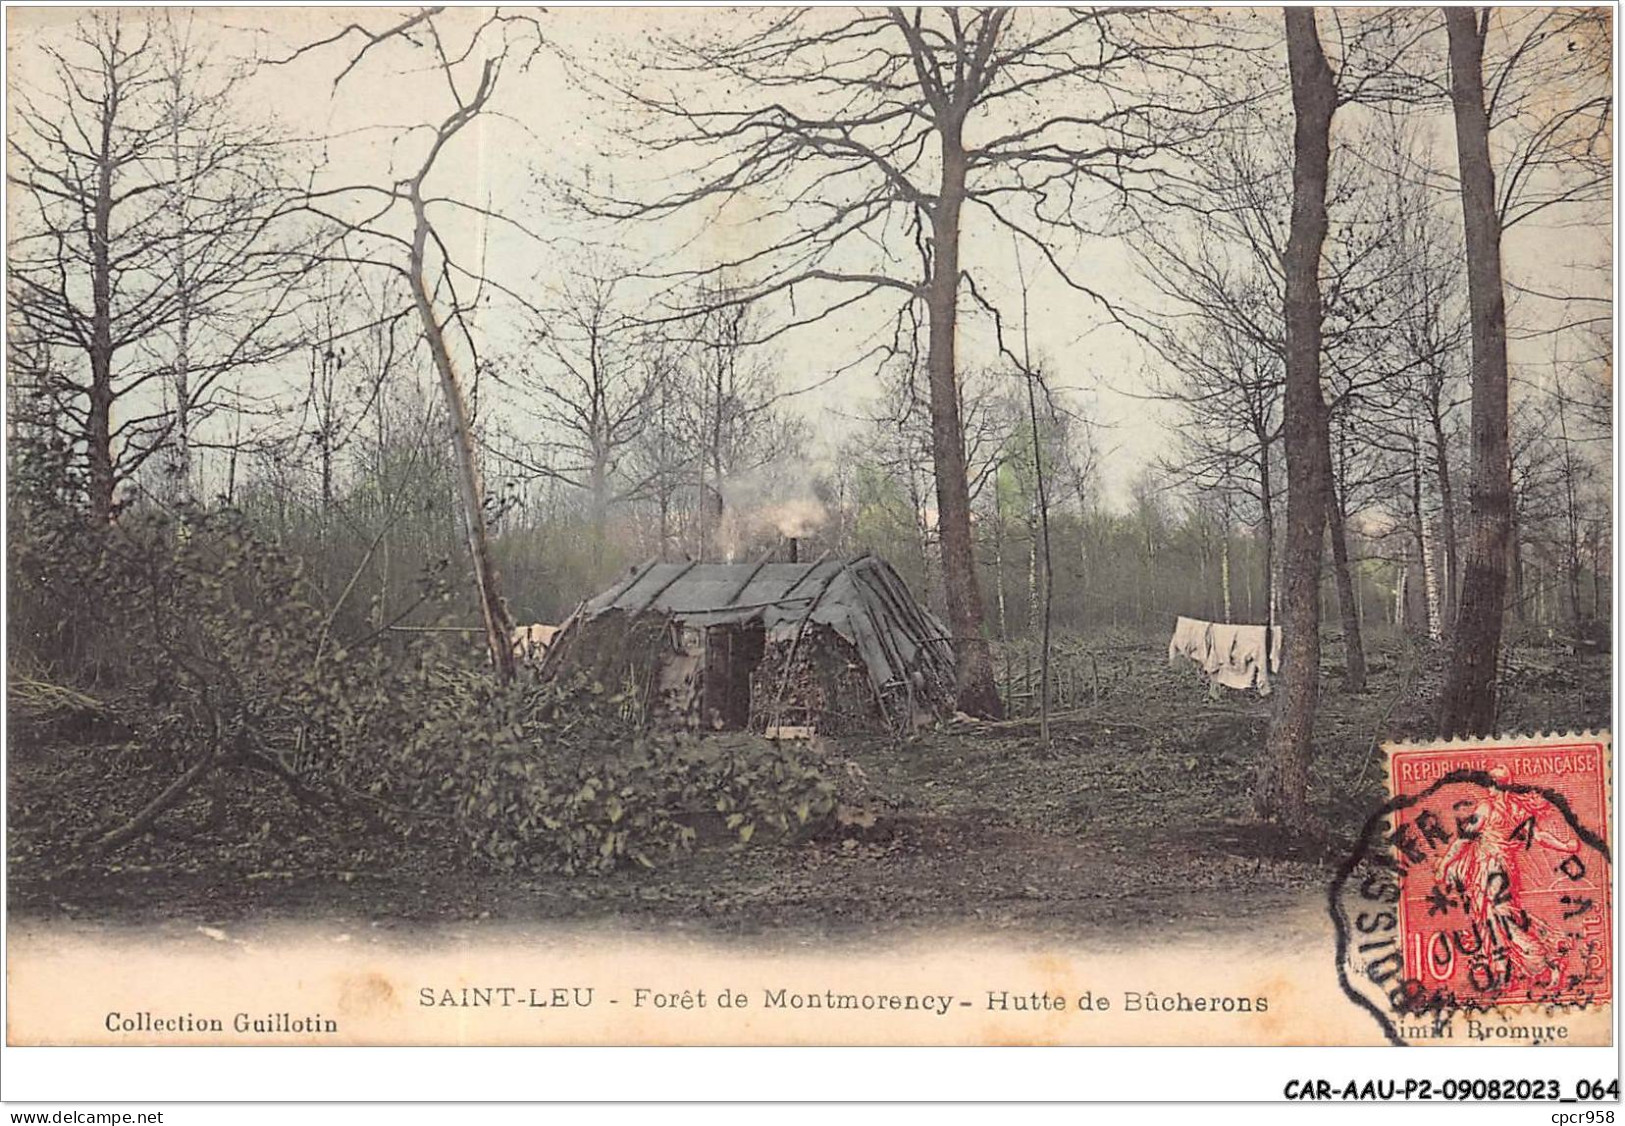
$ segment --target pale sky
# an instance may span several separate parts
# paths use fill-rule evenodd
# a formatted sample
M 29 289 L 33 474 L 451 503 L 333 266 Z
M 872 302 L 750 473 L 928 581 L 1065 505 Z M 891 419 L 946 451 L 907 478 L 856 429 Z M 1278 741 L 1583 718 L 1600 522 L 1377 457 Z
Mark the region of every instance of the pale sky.
M 476 220 L 442 222 L 457 257 L 483 266 L 501 285 L 529 295 L 566 278 L 580 248 L 604 249 L 636 263 L 698 261 L 720 245 L 731 248 L 750 238 L 764 201 L 735 198 L 703 235 L 694 224 L 671 220 L 617 227 L 589 223 L 566 210 L 541 177 L 612 182 L 624 193 L 657 188 L 672 167 L 628 148 L 617 133 L 628 112 L 568 77 L 561 56 L 598 69 L 647 49 L 650 32 L 722 27 L 738 17 L 723 9 L 590 9 L 563 7 L 538 16 L 549 45 L 525 70 L 510 66 L 503 72 L 493 109 L 454 141 L 432 182 L 446 192 L 515 218 L 529 233 Z M 252 108 L 272 113 L 293 133 L 329 138 L 324 183 L 377 182 L 412 162 L 424 135 L 404 130 L 444 116 L 449 104 L 442 78 L 398 45 L 370 54 L 335 90 L 333 80 L 352 52 L 334 44 L 284 66 L 266 67 L 250 83 Z M 1133 476 L 1167 446 L 1167 411 L 1124 392 L 1142 387 L 1147 355 L 1128 333 L 1107 325 L 1088 300 L 1059 283 L 1028 250 L 1033 351 L 1048 358 L 1047 375 L 1098 427 L 1107 496 L 1122 499 Z M 275 57 L 327 35 L 352 18 L 380 28 L 389 16 L 384 9 L 197 9 L 195 19 L 228 55 Z M 785 336 L 774 346 L 785 387 L 811 386 L 855 360 L 882 330 L 891 299 L 882 295 L 876 305 Z M 1510 277 L 1534 278 L 1542 287 L 1594 292 L 1598 280 L 1572 268 L 1597 256 L 1595 231 L 1531 226 L 1515 230 L 1503 248 Z M 1129 305 L 1154 305 L 1153 291 L 1136 275 L 1133 256 L 1120 240 L 1057 246 L 1057 253 L 1111 298 Z M 970 209 L 963 258 L 1011 318 L 1019 311 L 1009 237 L 978 221 Z M 10 9 L 9 83 L 33 81 L 44 58 L 35 44 L 55 38 L 76 16 L 75 9 Z M 797 401 L 826 434 L 839 427 L 827 414 L 849 409 L 874 391 L 870 367 L 850 371 Z M 968 314 L 968 299 L 961 307 L 961 368 L 992 364 L 995 354 L 982 318 Z M 492 348 L 512 346 L 499 303 L 484 326 Z M 1513 363 L 1546 364 L 1551 345 L 1514 345 Z M 1443 117 L 1441 160 L 1452 159 L 1447 117 Z M 460 71 L 470 87 L 477 59 Z

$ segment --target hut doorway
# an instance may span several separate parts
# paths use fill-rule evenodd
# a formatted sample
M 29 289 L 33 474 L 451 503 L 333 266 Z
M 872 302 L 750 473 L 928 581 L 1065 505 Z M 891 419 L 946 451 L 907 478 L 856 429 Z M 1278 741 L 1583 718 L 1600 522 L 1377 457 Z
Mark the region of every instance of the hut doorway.
M 765 653 L 765 631 L 759 619 L 735 624 L 712 625 L 706 629 L 702 697 L 703 727 L 715 730 L 743 730 L 748 726 L 751 713 L 751 674 Z

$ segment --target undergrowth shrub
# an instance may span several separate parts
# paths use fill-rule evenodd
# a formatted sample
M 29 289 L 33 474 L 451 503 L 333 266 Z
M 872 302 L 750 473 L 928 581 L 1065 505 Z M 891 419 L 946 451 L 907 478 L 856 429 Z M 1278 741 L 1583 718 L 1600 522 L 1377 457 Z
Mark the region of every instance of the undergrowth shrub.
M 602 719 L 613 703 L 601 711 L 590 710 L 527 729 L 515 728 L 501 746 L 453 743 L 464 760 L 456 820 L 469 842 L 488 860 L 502 866 L 556 868 L 568 872 L 604 872 L 630 862 L 651 868 L 693 845 L 701 832 L 711 827 L 746 844 L 759 835 L 789 835 L 826 818 L 834 809 L 834 788 L 803 746 L 798 748 L 748 735 L 698 737 L 682 733 L 637 731 Z
M 747 843 L 761 836 L 791 833 L 831 812 L 834 792 L 805 747 L 791 748 L 749 736 L 702 738 L 643 730 L 637 683 L 584 673 L 564 682 L 542 681 L 531 671 L 502 685 L 439 632 L 396 632 L 374 612 L 342 615 L 306 577 L 300 560 L 260 536 L 236 512 L 191 510 L 174 517 L 134 512 L 107 528 L 37 513 L 13 559 L 30 630 L 19 652 L 37 665 L 54 652 L 51 674 L 68 694 L 74 683 L 117 708 L 141 753 L 160 757 L 176 779 L 174 792 L 142 799 L 169 805 L 106 832 L 100 843 L 109 847 L 133 841 L 214 771 L 249 770 L 274 778 L 311 812 L 316 832 L 363 824 L 392 837 L 436 837 L 496 866 L 594 872 L 666 862 L 711 828 Z M 59 610 L 95 661 L 77 666 L 54 648 L 48 604 L 76 590 L 91 593 Z M 425 573 L 411 609 L 420 625 L 452 602 L 444 573 Z M 366 623 L 341 634 L 340 620 Z

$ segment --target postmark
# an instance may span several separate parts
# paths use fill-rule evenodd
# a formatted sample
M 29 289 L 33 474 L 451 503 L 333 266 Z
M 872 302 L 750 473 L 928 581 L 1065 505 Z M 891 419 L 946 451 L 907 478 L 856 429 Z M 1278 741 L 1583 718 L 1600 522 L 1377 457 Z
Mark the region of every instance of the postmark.
M 1338 975 L 1345 994 L 1372 1013 L 1391 1042 L 1401 1043 L 1439 1031 L 1455 1014 L 1491 1014 L 1504 1023 L 1531 1013 L 1551 1014 L 1593 1008 L 1613 998 L 1611 871 L 1609 808 L 1610 739 L 1606 734 L 1400 744 L 1387 747 L 1389 800 L 1367 820 L 1353 854 L 1339 869 L 1329 903 L 1337 935 Z

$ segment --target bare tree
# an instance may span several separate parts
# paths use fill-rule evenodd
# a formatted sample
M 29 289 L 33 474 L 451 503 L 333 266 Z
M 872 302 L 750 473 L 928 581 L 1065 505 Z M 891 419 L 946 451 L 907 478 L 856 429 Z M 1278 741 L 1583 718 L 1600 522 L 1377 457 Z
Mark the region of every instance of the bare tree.
M 967 264 L 961 261 L 961 231 L 972 213 L 1026 243 L 1071 287 L 1104 303 L 1101 293 L 1065 264 L 1055 236 L 1107 232 L 1123 224 L 1125 200 L 1158 190 L 1154 171 L 1165 154 L 1206 126 L 1199 109 L 1214 100 L 1196 71 L 1209 48 L 1198 30 L 1175 14 L 1118 9 L 1071 12 L 1005 9 L 770 12 L 742 34 L 669 45 L 671 61 L 653 75 L 686 84 L 702 78 L 727 94 L 723 105 L 703 91 L 651 91 L 652 74 L 625 93 L 662 124 L 643 140 L 659 153 L 695 153 L 690 184 L 660 199 L 599 205 L 611 215 L 649 217 L 710 208 L 739 193 L 770 192 L 772 215 L 790 215 L 789 232 L 691 273 L 728 276 L 743 297 L 794 296 L 787 327 L 808 324 L 882 293 L 896 297 L 900 322 L 923 307 L 937 505 L 948 614 L 958 653 L 959 707 L 975 715 L 998 714 L 974 558 L 956 353 L 956 325 Z M 1057 110 L 1033 114 L 1037 94 Z
M 1585 618 L 1581 597 L 1581 549 L 1585 534 L 1583 529 L 1581 498 L 1588 474 L 1588 467 L 1577 454 L 1576 444 L 1571 435 L 1568 418 L 1569 412 L 1562 386 L 1561 375 L 1557 375 L 1554 399 L 1558 425 L 1556 440 L 1559 447 L 1563 489 L 1563 526 L 1566 554 L 1566 581 L 1570 622 L 1577 633 Z
M 1282 371 L 1277 315 L 1266 314 L 1259 307 L 1273 298 L 1275 289 L 1215 258 L 1216 240 L 1203 239 L 1203 247 L 1184 259 L 1166 244 L 1147 254 L 1147 266 L 1160 289 L 1195 316 L 1150 318 L 1146 335 L 1167 369 L 1152 376 L 1153 396 L 1176 406 L 1181 422 L 1176 440 L 1178 452 L 1163 459 L 1163 467 L 1174 482 L 1225 496 L 1227 509 L 1254 510 L 1264 549 L 1262 562 L 1263 602 L 1267 620 L 1274 621 L 1275 515 L 1282 489 L 1278 476 Z
M 908 554 L 917 569 L 919 596 L 929 604 L 937 604 L 938 580 L 932 561 L 936 535 L 929 502 L 932 479 L 929 428 L 911 381 L 901 378 L 882 379 L 882 394 L 870 402 L 858 416 L 858 429 L 843 445 L 843 463 L 860 467 L 857 484 L 858 526 L 855 533 L 870 547 L 885 551 L 889 544 L 879 540 L 879 524 L 906 529 Z M 996 481 L 991 491 L 997 493 Z
M 1450 47 L 1451 78 L 1466 244 L 1473 359 L 1471 516 L 1463 572 L 1463 584 L 1448 674 L 1442 695 L 1440 723 L 1442 734 L 1493 734 L 1497 709 L 1497 671 L 1506 591 L 1511 515 L 1511 475 L 1508 449 L 1506 315 L 1500 248 L 1502 228 L 1489 145 L 1489 120 L 1485 100 L 1483 54 L 1487 17 L 1465 8 L 1445 8 L 1444 14 Z
M 1549 211 L 1585 204 L 1608 205 L 1612 182 L 1612 130 L 1611 19 L 1605 9 L 1577 7 L 1511 8 L 1481 9 L 1474 24 L 1481 48 L 1481 86 L 1487 130 L 1495 135 L 1496 160 L 1500 167 L 1494 194 L 1494 213 L 1503 232 Z M 1455 104 L 1456 88 L 1452 69 L 1451 100 Z
M 1286 351 L 1283 429 L 1288 479 L 1287 534 L 1285 547 L 1282 682 L 1253 799 L 1260 814 L 1297 826 L 1307 820 L 1307 775 L 1319 687 L 1319 583 L 1325 519 L 1325 410 L 1320 381 L 1322 330 L 1320 259 L 1327 228 L 1326 196 L 1330 158 L 1330 127 L 1337 104 L 1336 82 L 1321 47 L 1313 8 L 1290 8 L 1285 12 L 1288 60 L 1295 113 L 1292 220 L 1284 262 Z
M 396 335 L 406 313 L 399 305 L 400 291 L 389 284 L 396 279 L 386 276 L 382 290 L 371 291 L 349 266 L 335 266 L 322 271 L 306 304 L 300 335 L 305 342 L 305 389 L 295 413 L 298 438 L 315 459 L 320 509 L 324 516 L 335 506 L 340 465 L 347 448 L 361 436 L 362 429 L 376 414 L 384 383 L 396 374 L 401 348 Z
M 276 358 L 295 342 L 283 326 L 298 303 L 297 285 L 306 269 L 286 217 L 291 190 L 282 173 L 283 142 L 265 126 L 243 124 L 235 74 L 213 75 L 183 21 L 114 10 L 88 16 L 58 45 L 43 47 L 51 62 L 50 78 L 15 96 L 16 129 L 8 135 L 15 206 L 9 253 L 13 311 L 41 346 L 82 357 L 81 363 L 56 365 L 53 424 L 76 449 L 85 466 L 90 513 L 104 522 L 117 512 L 117 489 L 168 443 L 181 493 L 190 493 L 192 429 L 211 408 L 211 396 L 226 374 Z M 158 389 L 167 385 L 173 401 L 165 407 Z
M 693 476 L 695 456 L 690 439 L 692 401 L 681 381 L 678 366 L 674 365 L 656 385 L 639 429 L 628 452 L 628 460 L 637 483 L 635 497 L 655 508 L 655 554 L 664 561 L 679 547 L 678 521 L 682 511 L 682 493 Z
M 1048 406 L 1048 388 L 1043 386 L 1041 371 L 1034 365 L 1031 352 L 1029 324 L 1028 287 L 1018 248 L 1017 264 L 1020 277 L 1022 313 L 1022 348 L 1021 367 L 1025 385 L 1035 486 L 1035 508 L 1040 535 L 1034 536 L 1033 558 L 1034 572 L 1038 570 L 1040 542 L 1043 581 L 1040 677 L 1040 741 L 1047 750 L 1051 744 L 1050 717 L 1051 690 L 1050 675 L 1052 610 L 1054 583 L 1050 528 L 1050 512 L 1045 470 L 1044 445 L 1040 430 L 1039 388 L 1043 387 L 1045 402 Z M 1036 582 L 1030 582 L 1030 594 L 1037 596 Z
M 1256 111 L 1238 118 L 1205 154 L 1191 180 L 1198 190 L 1175 210 L 1169 230 L 1156 228 L 1137 247 L 1146 274 L 1170 308 L 1144 314 L 1144 336 L 1165 366 L 1152 379 L 1155 397 L 1174 404 L 1180 415 L 1179 452 L 1164 460 L 1174 479 L 1256 505 L 1264 545 L 1263 574 L 1267 620 L 1275 621 L 1276 508 L 1282 488 L 1277 473 L 1283 380 L 1286 235 L 1280 217 L 1288 209 L 1291 154 L 1278 144 L 1267 116 Z M 1371 263 L 1388 236 L 1380 223 L 1342 222 L 1320 268 L 1325 310 L 1325 353 L 1334 396 L 1323 440 L 1330 505 L 1328 512 L 1335 582 L 1344 635 L 1346 687 L 1356 693 L 1365 687 L 1365 658 L 1348 548 L 1346 489 L 1334 488 L 1333 471 L 1349 462 L 1331 457 L 1331 419 L 1346 424 L 1358 400 L 1383 377 L 1359 356 L 1362 337 L 1381 334 L 1383 316 L 1370 291 L 1382 285 Z M 1327 205 L 1347 207 L 1355 192 L 1343 183 Z M 1355 45 L 1361 42 L 1357 28 L 1344 30 Z M 1345 39 L 1344 57 L 1360 53 Z
M 889 477 L 888 502 L 896 501 L 912 530 L 911 553 L 917 555 L 926 599 L 936 605 L 940 574 L 929 558 L 938 545 L 939 522 L 935 512 L 933 448 L 928 391 L 922 384 L 919 359 L 902 353 L 880 370 L 880 392 L 853 415 L 860 429 L 846 446 Z M 1006 392 L 1007 372 L 978 368 L 966 373 L 960 382 L 960 415 L 963 425 L 970 502 L 1000 506 L 1000 471 L 1012 464 L 1013 439 L 1021 430 L 1021 413 Z
M 601 555 L 609 506 L 639 493 L 647 482 L 626 479 L 623 471 L 644 430 L 650 409 L 671 379 L 672 347 L 630 317 L 625 275 L 606 263 L 593 261 L 575 270 L 542 307 L 529 314 L 523 352 L 510 359 L 508 381 L 522 392 L 563 461 L 541 470 L 586 493 L 595 552 Z
M 1423 592 L 1424 632 L 1437 639 L 1452 630 L 1460 581 L 1456 477 L 1458 413 L 1465 378 L 1468 328 L 1459 232 L 1442 208 L 1443 196 L 1428 183 L 1433 154 L 1423 138 L 1396 115 L 1389 115 L 1365 151 L 1372 155 L 1369 212 L 1389 228 L 1393 235 L 1377 256 L 1377 270 L 1391 281 L 1381 300 L 1392 309 L 1378 328 L 1365 333 L 1355 361 L 1385 374 L 1385 380 L 1369 388 L 1361 400 L 1363 442 L 1379 460 L 1373 476 L 1393 487 L 1396 515 L 1410 530 Z M 1435 492 L 1438 532 L 1433 533 Z
M 1561 210 L 1601 204 L 1611 189 L 1612 94 L 1607 62 L 1608 16 L 1589 9 L 1447 9 L 1443 9 L 1450 71 L 1449 91 L 1457 142 L 1457 173 L 1464 220 L 1472 349 L 1472 472 L 1469 490 L 1469 517 L 1451 662 L 1440 704 L 1442 726 L 1451 733 L 1484 732 L 1493 728 L 1497 704 L 1496 665 L 1508 583 L 1508 563 L 1518 552 L 1509 451 L 1506 278 L 1501 263 L 1501 239 L 1509 230 L 1537 216 L 1549 224 Z M 1538 302 L 1554 298 L 1567 304 L 1574 296 L 1519 289 Z
M 485 496 L 467 391 L 452 340 L 459 339 L 469 372 L 478 372 L 478 350 L 467 318 L 492 279 L 457 260 L 437 225 L 437 217 L 458 214 L 516 225 L 480 205 L 443 194 L 429 182 L 458 136 L 489 109 L 505 65 L 527 66 L 543 43 L 535 16 L 495 10 L 471 23 L 439 8 L 424 8 L 374 30 L 351 22 L 332 35 L 300 47 L 280 63 L 341 44 L 350 52 L 334 83 L 335 90 L 375 51 L 404 50 L 438 79 L 449 104 L 443 117 L 406 132 L 425 135 L 421 152 L 399 175 L 392 171 L 383 182 L 312 187 L 302 206 L 337 232 L 322 258 L 388 270 L 404 279 L 439 383 L 457 467 L 459 504 L 489 654 L 499 679 L 511 679 L 514 669 L 510 619 L 491 550 Z

